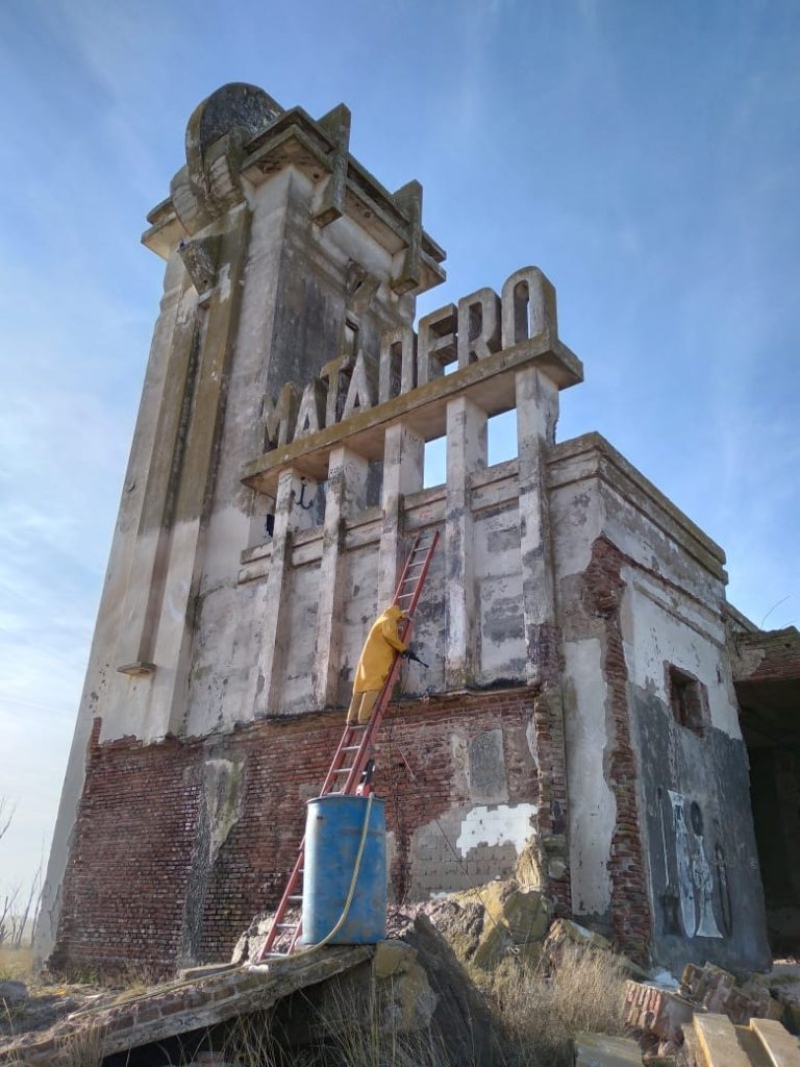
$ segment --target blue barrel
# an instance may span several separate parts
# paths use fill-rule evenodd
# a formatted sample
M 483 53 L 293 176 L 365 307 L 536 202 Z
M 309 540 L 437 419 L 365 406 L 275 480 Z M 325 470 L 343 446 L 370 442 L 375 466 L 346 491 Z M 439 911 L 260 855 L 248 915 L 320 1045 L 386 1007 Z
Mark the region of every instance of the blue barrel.
M 328 944 L 373 944 L 386 938 L 387 883 L 386 842 L 384 801 L 373 797 L 370 811 L 368 797 L 332 794 L 310 800 L 307 805 L 302 913 L 302 944 L 316 944 L 326 939 L 339 921 L 347 901 L 366 817 L 369 810 L 369 825 L 351 906 L 344 923 Z

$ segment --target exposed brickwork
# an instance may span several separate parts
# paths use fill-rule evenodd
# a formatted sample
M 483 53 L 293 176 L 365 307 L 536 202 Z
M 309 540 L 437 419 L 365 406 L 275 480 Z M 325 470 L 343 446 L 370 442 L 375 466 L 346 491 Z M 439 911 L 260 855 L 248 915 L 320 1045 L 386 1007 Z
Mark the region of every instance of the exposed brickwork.
M 316 795 L 341 732 L 343 715 L 335 712 L 257 721 L 226 735 L 146 745 L 127 739 L 99 745 L 97 723 L 91 740 L 86 783 L 64 886 L 64 904 L 53 964 L 71 969 L 110 969 L 133 964 L 168 973 L 179 961 L 227 959 L 238 937 L 256 913 L 277 905 L 303 831 L 306 799 Z M 538 803 L 538 777 L 525 732 L 534 710 L 532 694 L 525 689 L 471 694 L 437 701 L 393 705 L 385 718 L 377 754 L 376 793 L 386 798 L 387 826 L 396 836 L 396 852 L 390 875 L 392 893 L 402 899 L 410 883 L 410 841 L 415 830 L 470 799 L 463 774 L 453 765 L 453 733 L 469 742 L 485 731 L 502 727 L 505 785 L 510 803 Z M 202 772 L 208 759 L 231 761 L 243 767 L 243 796 L 240 814 L 211 865 Z M 187 924 L 190 912 L 198 918 Z
M 694 1006 L 682 996 L 665 989 L 629 981 L 626 986 L 625 1007 L 625 1021 L 632 1028 L 653 1033 L 661 1039 L 674 1041 L 680 1043 L 683 1039 L 684 1028 L 690 1023 L 694 1014 Z
M 147 748 L 124 740 L 110 746 L 97 745 L 101 721 L 96 719 L 90 742 L 89 767 L 64 888 L 59 940 L 51 962 L 57 968 L 69 962 L 91 969 L 117 968 L 129 961 L 141 961 L 159 971 L 169 967 L 176 954 L 182 923 L 183 900 L 194 836 L 194 815 L 198 805 L 197 790 L 190 773 L 195 756 L 193 748 L 171 740 Z M 73 961 L 69 946 L 81 945 Z
M 560 628 L 550 623 L 537 626 L 533 644 L 541 685 L 535 699 L 533 711 L 534 741 L 539 777 L 539 808 L 537 819 L 540 842 L 547 874 L 547 892 L 555 902 L 557 914 L 568 915 L 571 910 L 571 889 L 567 858 L 567 797 L 566 766 L 561 679 L 563 668 L 562 643 Z
M 652 917 L 648 898 L 644 869 L 643 845 L 636 794 L 637 768 L 631 741 L 627 691 L 628 678 L 619 613 L 619 609 L 625 585 L 620 573 L 626 558 L 610 541 L 601 536 L 594 543 L 591 561 L 584 574 L 583 606 L 588 615 L 605 620 L 602 671 L 608 687 L 606 706 L 612 743 L 607 746 L 604 773 L 616 800 L 616 824 L 612 840 L 609 866 L 612 888 L 612 923 L 615 942 L 637 960 L 646 958 L 652 935 Z
M 781 630 L 738 635 L 735 639 L 735 656 L 733 660 L 734 678 L 736 682 L 778 681 L 800 681 L 800 635 L 796 627 L 792 626 Z

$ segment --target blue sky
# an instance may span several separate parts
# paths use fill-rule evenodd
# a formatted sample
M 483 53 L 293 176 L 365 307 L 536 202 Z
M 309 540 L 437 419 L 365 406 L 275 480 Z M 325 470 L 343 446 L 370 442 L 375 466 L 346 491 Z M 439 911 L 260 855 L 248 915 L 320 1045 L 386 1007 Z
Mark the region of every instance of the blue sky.
M 797 535 L 800 518 L 800 299 L 800 62 L 800 6 L 793 0 L 433 0 L 192 3 L 180 0 L 5 0 L 0 6 L 0 155 L 4 192 L 0 223 L 0 792 L 18 805 L 13 827 L 0 847 L 0 886 L 26 881 L 49 846 L 161 286 L 162 262 L 138 244 L 148 210 L 167 195 L 170 177 L 182 165 L 184 125 L 196 104 L 225 81 L 257 83 L 285 106 L 300 104 L 316 118 L 343 101 L 353 110 L 351 151 L 390 189 L 417 177 L 425 187 L 424 226 L 448 251 L 448 282 L 419 301 L 421 314 L 488 284 L 498 290 L 511 271 L 530 262 L 541 267 L 558 289 L 560 335 L 585 362 L 586 383 L 562 396 L 561 440 L 596 428 L 727 550 L 731 602 L 767 628 L 800 623 Z

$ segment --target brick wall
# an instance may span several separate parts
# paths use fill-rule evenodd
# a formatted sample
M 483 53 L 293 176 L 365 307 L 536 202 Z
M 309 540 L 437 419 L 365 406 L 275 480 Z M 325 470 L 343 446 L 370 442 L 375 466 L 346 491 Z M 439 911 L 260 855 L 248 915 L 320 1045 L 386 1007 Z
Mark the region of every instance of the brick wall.
M 628 678 L 619 613 L 625 582 L 620 574 L 626 557 L 610 542 L 601 536 L 594 542 L 591 561 L 583 576 L 582 609 L 588 616 L 604 620 L 604 648 L 602 668 L 608 688 L 606 711 L 614 743 L 607 748 L 603 772 L 614 794 L 616 805 L 616 823 L 611 845 L 612 923 L 615 942 L 635 959 L 646 959 L 652 936 L 652 922 L 645 877 L 642 838 L 637 799 L 637 765 L 631 741 L 628 700 Z
M 316 794 L 342 730 L 342 712 L 257 721 L 224 735 L 146 745 L 128 739 L 98 744 L 99 720 L 91 738 L 87 775 L 63 889 L 63 908 L 52 965 L 70 970 L 111 970 L 132 965 L 166 973 L 182 962 L 227 959 L 237 939 L 256 913 L 277 905 L 302 834 L 306 800 Z M 465 776 L 454 764 L 453 733 L 468 743 L 488 730 L 502 728 L 504 785 L 510 803 L 538 803 L 538 774 L 525 734 L 533 713 L 533 696 L 528 690 L 507 690 L 392 705 L 382 726 L 374 791 L 386 799 L 387 828 L 396 836 L 389 891 L 401 901 L 411 885 L 414 831 L 457 806 L 471 802 Z M 208 761 L 227 761 L 241 769 L 242 788 L 237 817 L 211 862 L 209 809 L 204 774 Z M 436 875 L 436 856 L 427 858 L 429 878 Z
M 556 914 L 563 917 L 571 914 L 571 889 L 568 863 L 567 834 L 568 814 L 563 704 L 561 686 L 563 667 L 561 630 L 553 624 L 543 624 L 536 628 L 533 657 L 539 665 L 541 682 L 536 693 L 533 708 L 534 739 L 539 777 L 539 810 L 537 820 L 544 867 L 548 873 L 548 890 L 556 905 Z

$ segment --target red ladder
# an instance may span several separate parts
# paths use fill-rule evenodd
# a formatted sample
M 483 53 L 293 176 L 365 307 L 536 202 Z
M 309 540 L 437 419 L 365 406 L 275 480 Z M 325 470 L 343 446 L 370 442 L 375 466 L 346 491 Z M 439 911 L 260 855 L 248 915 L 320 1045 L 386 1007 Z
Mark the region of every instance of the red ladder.
M 346 725 L 319 795 L 333 794 L 356 795 L 365 777 L 374 746 L 374 739 L 390 699 L 400 667 L 400 656 L 395 652 L 391 669 L 373 709 L 370 720 L 366 725 Z M 301 904 L 305 838 L 302 839 L 297 857 L 265 942 L 256 959 L 258 963 L 269 953 L 287 955 L 294 952 L 302 932 L 302 922 L 297 912 Z M 425 531 L 417 535 L 402 572 L 393 602 L 410 616 L 398 626 L 398 636 L 406 643 L 412 627 L 413 618 L 439 537 L 439 531 Z M 279 942 L 284 948 L 275 948 Z

